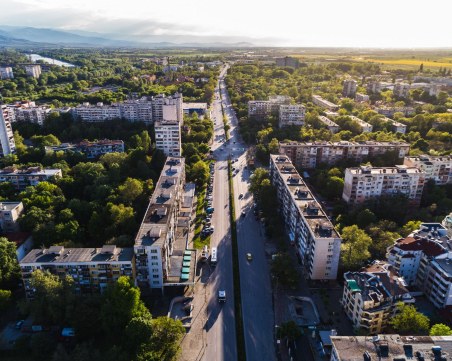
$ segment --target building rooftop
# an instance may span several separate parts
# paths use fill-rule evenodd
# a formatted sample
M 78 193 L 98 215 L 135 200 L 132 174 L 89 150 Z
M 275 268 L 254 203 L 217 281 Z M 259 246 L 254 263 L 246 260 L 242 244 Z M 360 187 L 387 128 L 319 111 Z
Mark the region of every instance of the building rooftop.
M 399 142 L 393 141 L 389 142 L 367 141 L 358 142 L 346 141 L 333 142 L 325 141 L 302 142 L 292 141 L 278 143 L 282 146 L 318 146 L 331 147 L 333 146 L 338 147 L 342 146 L 345 147 L 349 147 L 353 146 L 358 147 L 366 146 L 379 147 L 388 147 L 392 146 L 409 147 L 410 145 L 405 142 Z
M 379 174 L 423 174 L 422 171 L 415 167 L 410 167 L 403 165 L 397 165 L 394 167 L 381 167 L 363 166 L 351 168 L 347 168 L 351 174 L 366 174 L 370 175 Z
M 18 169 L 14 166 L 9 166 L 11 167 L 7 167 L 0 170 L 0 176 L 3 175 L 32 175 L 30 176 L 37 175 L 45 175 L 50 176 L 55 175 L 61 172 L 61 169 L 43 169 L 40 167 L 31 167 L 23 169 Z
M 113 245 L 107 245 L 100 248 L 66 248 L 62 246 L 52 246 L 47 249 L 33 249 L 20 261 L 20 265 L 24 266 L 35 263 L 58 264 L 80 263 L 99 262 L 125 262 L 133 260 L 134 253 L 133 248 L 119 248 Z
M 397 334 L 387 334 L 389 335 L 369 336 L 331 336 L 331 340 L 339 361 L 399 361 L 413 359 L 420 361 L 435 361 L 451 359 L 452 353 L 452 336 L 401 336 Z
M 419 162 L 423 162 L 424 164 L 428 164 L 432 165 L 435 162 L 452 162 L 452 156 L 437 156 L 425 155 L 422 155 L 418 156 L 412 156 L 404 157 L 412 161 Z
M 331 102 L 318 95 L 312 95 L 312 97 L 318 100 L 323 102 L 325 104 L 332 107 L 338 107 L 338 105 Z
M 338 125 L 334 122 L 325 116 L 320 116 L 318 117 L 321 122 L 328 126 L 334 126 L 338 127 Z
M 10 211 L 14 209 L 22 203 L 22 202 L 19 201 L 15 202 L 7 202 L 4 201 L 0 202 L 0 211 Z
M 281 176 L 284 182 L 300 212 L 306 220 L 313 234 L 319 238 L 341 238 L 331 222 L 323 209 L 313 195 L 311 191 L 297 171 L 287 156 L 281 155 L 271 155 L 272 160 L 278 169 Z
M 135 246 L 141 246 L 162 245 L 166 237 L 168 227 L 169 217 L 173 210 L 177 194 L 177 190 L 184 172 L 184 163 L 185 161 L 183 157 L 168 157 L 159 178 L 152 195 L 147 209 L 135 240 Z
M 207 110 L 207 103 L 185 103 L 184 101 L 183 105 L 183 109 L 202 109 Z

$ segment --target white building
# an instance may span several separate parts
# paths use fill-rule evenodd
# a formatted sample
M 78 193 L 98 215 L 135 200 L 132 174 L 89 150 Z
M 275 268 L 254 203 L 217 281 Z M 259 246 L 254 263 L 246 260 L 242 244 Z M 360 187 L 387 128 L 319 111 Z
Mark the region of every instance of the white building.
M 393 92 L 395 96 L 402 98 L 407 98 L 409 95 L 410 85 L 405 83 L 396 83 L 395 85 L 394 83 L 394 88 Z
M 407 126 L 404 124 L 389 118 L 385 116 L 386 117 L 381 118 L 384 122 L 392 124 L 391 125 L 392 131 L 396 133 L 399 132 L 397 133 L 405 134 L 406 132 Z
M 369 95 L 360 93 L 356 93 L 355 97 L 355 101 L 360 102 L 368 102 L 370 100 Z
M 279 95 L 275 95 L 271 96 L 270 95 L 268 100 L 256 100 L 248 102 L 248 115 L 250 118 L 265 119 L 270 115 L 277 115 L 279 112 L 280 106 L 285 105 L 289 105 L 291 102 L 291 98 L 287 96 Z
M 327 128 L 333 134 L 338 132 L 340 128 L 337 124 L 325 116 L 319 116 L 318 118 Z
M 339 106 L 325 99 L 318 95 L 312 95 L 312 102 L 316 105 L 329 110 L 332 111 L 337 111 L 339 108 Z
M 25 67 L 26 75 L 31 77 L 38 78 L 40 77 L 41 73 L 41 66 L 36 64 L 32 64 L 28 65 L 25 65 Z
M 356 122 L 361 128 L 363 133 L 368 132 L 372 132 L 373 128 L 374 127 L 370 124 L 359 118 L 355 116 L 349 116 L 352 120 Z
M 74 118 L 79 119 L 83 121 L 90 122 L 103 122 L 107 120 L 117 119 L 121 118 L 121 114 L 120 109 L 117 105 L 104 105 L 103 102 L 99 102 L 95 105 L 92 105 L 86 102 L 72 109 Z
M 0 104 L 0 157 L 3 157 L 7 155 L 11 154 L 15 152 L 15 145 L 14 136 L 11 124 L 14 118 L 14 116 L 11 111 L 7 106 Z
M 425 180 L 425 173 L 417 168 L 401 165 L 393 167 L 378 167 L 364 166 L 353 168 L 348 168 L 345 170 L 344 187 L 342 197 L 344 201 L 350 204 L 359 204 L 381 196 L 388 196 L 401 194 L 407 197 L 412 205 L 419 205 L 421 198 Z
M 279 204 L 279 209 L 284 219 L 287 233 L 292 244 L 296 246 L 297 254 L 304 267 L 306 278 L 316 280 L 336 280 L 340 254 L 341 238 L 326 214 L 292 164 L 287 156 L 279 155 L 270 155 L 270 174 L 272 184 L 276 187 Z
M 439 156 L 422 155 L 411 157 L 409 156 L 405 157 L 404 162 L 405 165 L 411 167 L 416 167 L 423 171 L 426 175 L 426 179 L 433 179 L 437 185 L 443 185 L 452 183 L 452 156 Z
M 180 273 L 180 265 L 176 265 L 171 262 L 171 258 L 174 254 L 175 245 L 177 236 L 176 231 L 178 222 L 180 203 L 183 201 L 185 177 L 185 163 L 184 158 L 178 157 L 168 157 L 155 188 L 139 230 L 135 239 L 134 251 L 136 256 L 137 280 L 137 284 L 141 287 L 146 287 L 162 289 L 172 273 L 172 267 L 178 268 Z
M 395 113 L 401 113 L 405 116 L 410 116 L 414 114 L 415 114 L 415 109 L 412 107 L 395 107 L 381 106 L 374 109 L 379 113 L 387 117 L 393 117 Z
M 12 67 L 0 67 L 0 78 L 1 80 L 12 79 L 14 78 L 13 70 Z
M 42 169 L 39 167 L 31 167 L 23 169 L 18 169 L 14 166 L 10 166 L 0 170 L 0 182 L 8 182 L 12 183 L 14 187 L 18 190 L 22 191 L 29 186 L 35 186 L 41 182 L 46 181 L 54 177 L 62 177 L 62 173 L 61 169 Z
M 370 93 L 374 93 L 372 94 L 378 93 L 381 91 L 382 87 L 381 83 L 377 81 L 374 81 L 367 84 L 367 92 Z
M 20 229 L 17 221 L 19 217 L 22 213 L 24 208 L 22 202 L 6 202 L 2 201 L 0 204 L 0 232 L 4 233 L 7 232 L 16 232 Z
M 18 122 L 25 121 L 33 123 L 40 125 L 43 125 L 44 121 L 51 111 L 50 107 L 44 106 L 36 106 L 35 102 L 20 102 L 7 106 L 12 109 L 14 113 L 14 121 Z
M 354 98 L 355 96 L 358 84 L 355 80 L 351 79 L 347 79 L 343 81 L 343 88 L 342 95 L 346 97 Z
M 359 272 L 346 272 L 344 275 L 344 281 L 343 295 L 341 303 L 347 316 L 352 322 L 354 327 L 363 331 L 369 334 L 376 334 L 385 330 L 389 324 L 391 317 L 395 315 L 397 302 L 414 303 L 414 301 L 406 287 L 405 281 L 395 272 L 390 264 L 376 260 L 373 264 Z
M 181 148 L 181 125 L 178 121 L 174 120 L 167 120 L 165 121 L 156 121 L 155 126 L 156 148 L 162 150 L 166 156 L 181 156 L 182 151 Z
M 301 126 L 304 124 L 305 114 L 306 109 L 303 105 L 299 104 L 293 104 L 289 105 L 283 104 L 285 105 L 280 105 L 279 110 L 279 127 L 281 128 L 285 126 L 290 126 L 294 125 L 297 126 Z

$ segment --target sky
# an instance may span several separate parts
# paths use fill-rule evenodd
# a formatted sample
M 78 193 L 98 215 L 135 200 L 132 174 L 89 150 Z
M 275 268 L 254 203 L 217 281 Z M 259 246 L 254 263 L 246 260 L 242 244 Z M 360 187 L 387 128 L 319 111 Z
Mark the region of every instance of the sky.
M 148 41 L 157 39 L 182 41 L 193 40 L 247 41 L 257 45 L 313 47 L 381 47 L 385 48 L 404 47 L 452 47 L 452 0 L 432 0 L 428 1 L 412 0 L 282 0 L 193 0 L 0 0 L 0 25 L 26 26 L 94 32 L 112 35 L 118 38 Z

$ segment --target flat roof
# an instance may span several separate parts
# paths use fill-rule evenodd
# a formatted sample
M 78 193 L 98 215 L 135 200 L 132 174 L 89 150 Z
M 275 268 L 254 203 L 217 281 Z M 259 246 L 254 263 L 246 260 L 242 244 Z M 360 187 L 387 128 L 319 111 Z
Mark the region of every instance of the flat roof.
M 183 105 L 183 109 L 202 109 L 206 110 L 207 108 L 207 103 L 185 103 L 184 101 Z
M 301 146 L 310 147 L 314 146 L 323 147 L 349 147 L 353 146 L 358 147 L 387 147 L 391 146 L 398 147 L 410 147 L 409 143 L 403 142 L 395 142 L 393 141 L 389 142 L 367 141 L 360 142 L 346 141 L 333 142 L 325 141 L 300 142 L 296 141 L 289 141 L 285 142 L 279 142 L 280 146 L 297 146 L 297 147 Z
M 368 174 L 370 175 L 377 174 L 421 174 L 424 172 L 416 167 L 411 167 L 400 165 L 393 167 L 377 167 L 365 166 L 349 168 L 346 169 L 346 173 L 348 171 L 352 174 Z
M 38 167 L 32 167 L 24 169 L 17 169 L 13 167 L 7 167 L 5 168 L 0 170 L 0 175 L 28 175 L 32 176 L 37 175 L 46 175 L 50 176 L 55 175 L 59 173 L 61 173 L 61 169 L 42 169 Z
M 0 204 L 0 211 L 10 211 L 14 209 L 18 206 L 22 204 L 22 202 L 21 201 L 13 202 L 9 202 L 1 201 Z

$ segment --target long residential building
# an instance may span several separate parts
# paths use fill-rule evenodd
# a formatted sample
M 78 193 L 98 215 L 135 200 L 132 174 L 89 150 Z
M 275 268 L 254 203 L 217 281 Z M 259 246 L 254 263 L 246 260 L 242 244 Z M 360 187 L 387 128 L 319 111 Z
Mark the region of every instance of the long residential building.
M 86 140 L 81 142 L 77 144 L 67 143 L 63 143 L 58 146 L 52 146 L 46 147 L 46 150 L 55 152 L 60 151 L 66 152 L 69 151 L 78 152 L 86 154 L 87 158 L 92 159 L 96 158 L 104 154 L 111 153 L 124 153 L 124 142 L 121 140 L 114 140 L 102 139 L 104 140 L 95 141 L 91 142 Z
M 392 131 L 396 133 L 406 134 L 407 126 L 404 124 L 389 118 L 385 117 L 382 120 L 386 122 L 391 124 Z
M 181 157 L 168 157 L 157 183 L 135 240 L 134 251 L 136 255 L 137 276 L 136 281 L 139 287 L 148 287 L 162 290 L 172 277 L 182 280 L 181 268 L 183 261 L 191 263 L 191 256 L 187 256 L 186 260 L 180 259 L 180 262 L 173 262 L 172 258 L 180 256 L 177 252 L 177 229 L 181 204 L 184 202 L 185 166 L 185 160 Z M 181 251 L 183 257 L 185 257 L 183 251 Z
M 409 95 L 410 85 L 405 83 L 396 83 L 394 86 L 393 92 L 395 96 L 402 98 L 407 98 Z
M 9 108 L 4 105 L 0 105 L 0 158 L 10 154 L 15 153 L 16 148 L 15 147 L 15 143 L 14 136 L 11 124 L 14 116 Z
M 332 111 L 337 111 L 339 108 L 339 106 L 325 99 L 318 95 L 312 95 L 312 102 L 316 105 L 329 110 Z
M 447 229 L 439 223 L 423 223 L 418 230 L 415 231 L 407 237 L 399 239 L 392 246 L 388 247 L 387 254 L 388 262 L 391 263 L 398 273 L 406 279 L 408 284 L 414 286 L 426 295 L 431 302 L 438 308 L 444 308 L 452 305 L 452 240 L 447 233 Z
M 23 169 L 18 169 L 14 166 L 10 166 L 0 170 L 0 182 L 8 182 L 12 184 L 16 189 L 21 191 L 30 186 L 35 186 L 41 182 L 46 181 L 54 177 L 62 177 L 62 173 L 61 169 L 43 169 L 39 167 L 31 167 Z
M 452 183 L 452 156 L 439 156 L 421 155 L 419 156 L 408 156 L 404 158 L 404 165 L 412 167 L 416 167 L 423 171 L 426 175 L 426 179 L 433 179 L 437 185 L 443 185 Z
M 39 125 L 43 125 L 45 118 L 50 114 L 51 110 L 48 106 L 36 106 L 35 102 L 25 101 L 27 102 L 18 102 L 7 106 L 14 112 L 14 121 L 17 122 L 25 121 L 38 124 Z
M 356 142 L 343 141 L 337 142 L 328 142 L 324 141 L 316 142 L 301 142 L 289 141 L 289 142 L 279 142 L 279 153 L 287 155 L 296 166 L 302 168 L 315 168 L 320 164 L 324 164 L 333 165 L 342 160 L 349 160 L 357 162 L 362 162 L 371 158 L 382 155 L 388 152 L 397 152 L 398 157 L 402 159 L 408 154 L 410 147 L 409 143 L 399 142 L 378 142 L 374 141 Z
M 270 155 L 270 174 L 272 184 L 276 187 L 279 204 L 279 210 L 284 218 L 286 230 L 290 240 L 296 247 L 297 254 L 304 267 L 306 278 L 316 280 L 336 280 L 340 255 L 341 237 L 334 227 L 328 217 L 287 156 L 281 155 Z
M 133 248 L 119 248 L 113 245 L 107 245 L 100 248 L 66 248 L 62 246 L 52 246 L 47 249 L 33 249 L 19 262 L 26 295 L 28 299 L 33 299 L 34 295 L 34 290 L 31 284 L 32 273 L 37 270 L 46 271 L 61 277 L 70 276 L 74 281 L 74 286 L 76 294 L 89 294 L 103 292 L 109 283 L 116 282 L 119 277 L 126 276 L 135 279 L 135 265 Z
M 248 117 L 255 119 L 262 120 L 266 119 L 269 115 L 278 115 L 280 106 L 285 105 L 289 105 L 291 102 L 291 98 L 287 96 L 279 95 L 273 95 L 275 96 L 270 96 L 268 100 L 256 100 L 248 102 Z
M 284 104 L 279 107 L 279 127 L 281 128 L 285 126 L 302 126 L 304 123 L 306 110 L 304 106 L 300 104 L 292 104 L 288 105 Z
M 364 166 L 345 169 L 344 188 L 342 197 L 347 203 L 356 205 L 382 196 L 403 195 L 407 197 L 412 205 L 419 205 L 425 181 L 425 173 L 415 167 L 409 167 L 402 165 L 392 167 L 378 167 Z
M 319 116 L 318 118 L 321 123 L 323 123 L 332 134 L 337 133 L 340 129 L 339 125 L 338 125 L 330 119 L 325 116 Z
M 378 113 L 388 117 L 393 117 L 395 113 L 401 113 L 406 117 L 415 114 L 415 109 L 412 107 L 407 106 L 403 107 L 380 106 L 375 108 L 375 109 Z
M 373 128 L 374 127 L 370 124 L 359 118 L 355 116 L 348 116 L 361 127 L 363 133 L 370 132 L 372 132 Z
M 389 324 L 391 317 L 395 315 L 397 302 L 414 303 L 414 301 L 406 287 L 405 281 L 394 271 L 392 266 L 386 262 L 376 261 L 373 264 L 359 272 L 346 272 L 344 275 L 344 283 L 343 294 L 341 302 L 347 316 L 352 322 L 354 327 L 363 331 L 369 334 L 376 334 L 385 330 Z
M 376 361 L 405 360 L 432 361 L 445 360 L 449 357 L 452 346 L 452 341 L 450 336 L 429 336 L 389 334 L 380 334 L 373 336 L 331 336 L 331 343 L 332 345 L 330 361 Z
M 0 78 L 1 80 L 12 79 L 14 78 L 13 70 L 12 67 L 0 67 Z
M 25 69 L 26 73 L 27 76 L 35 78 L 39 78 L 41 74 L 42 70 L 41 65 L 37 64 L 28 64 L 30 65 L 25 65 Z
M 352 79 L 347 79 L 343 81 L 343 89 L 342 94 L 343 96 L 352 98 L 356 96 L 355 95 L 357 90 L 358 82 Z

